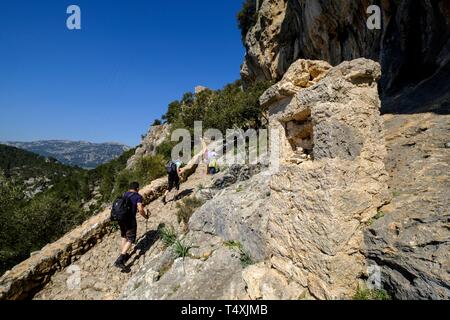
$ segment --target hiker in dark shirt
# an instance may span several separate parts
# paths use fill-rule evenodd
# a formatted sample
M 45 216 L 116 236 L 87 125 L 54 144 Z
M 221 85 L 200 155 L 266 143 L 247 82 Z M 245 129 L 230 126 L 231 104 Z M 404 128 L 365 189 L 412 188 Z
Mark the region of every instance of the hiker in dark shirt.
M 134 182 L 130 184 L 129 191 L 124 194 L 124 197 L 128 197 L 132 204 L 132 215 L 130 219 L 123 221 L 119 221 L 119 225 L 121 234 L 121 238 L 120 255 L 116 261 L 115 266 L 119 268 L 124 269 L 126 260 L 129 258 L 127 252 L 136 241 L 137 229 L 137 223 L 136 216 L 137 212 L 146 219 L 150 218 L 146 212 L 145 212 L 143 204 L 143 199 L 139 193 L 139 183 Z
M 162 198 L 162 202 L 164 203 L 164 206 L 167 202 L 167 196 L 172 190 L 174 187 L 176 190 L 176 194 L 173 198 L 172 201 L 177 199 L 178 197 L 178 192 L 180 189 L 180 174 L 182 173 L 181 166 L 181 162 L 178 160 L 174 161 L 170 160 L 167 164 L 166 166 L 166 170 L 168 175 L 168 188 Z

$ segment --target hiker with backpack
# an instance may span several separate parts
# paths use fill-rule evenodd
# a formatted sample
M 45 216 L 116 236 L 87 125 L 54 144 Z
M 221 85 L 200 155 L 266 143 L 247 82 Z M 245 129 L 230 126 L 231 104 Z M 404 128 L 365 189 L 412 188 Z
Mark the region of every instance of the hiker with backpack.
M 219 167 L 217 157 L 217 153 L 213 152 L 209 155 L 209 161 L 207 166 L 207 170 L 208 174 L 213 175 L 219 172 Z
M 218 154 L 214 151 L 211 151 L 207 150 L 206 153 L 206 159 L 207 171 L 207 175 L 211 174 L 212 175 L 218 172 L 217 155 Z
M 139 213 L 143 217 L 148 220 L 149 216 L 144 209 L 142 196 L 139 193 L 139 183 L 135 182 L 132 182 L 129 187 L 129 191 L 125 193 L 122 197 L 117 198 L 113 204 L 111 212 L 111 221 L 117 221 L 120 227 L 121 237 L 120 255 L 113 265 L 123 270 L 125 268 L 125 262 L 129 259 L 128 252 L 132 245 L 136 242 L 137 226 L 136 214 Z
M 170 160 L 167 164 L 166 167 L 166 171 L 168 175 L 168 188 L 165 193 L 162 199 L 162 201 L 164 205 L 167 203 L 166 198 L 169 192 L 171 192 L 173 188 L 175 188 L 177 192 L 177 193 L 173 199 L 177 199 L 178 195 L 178 192 L 180 188 L 180 178 L 179 174 L 181 173 L 181 163 L 179 160 L 175 161 Z

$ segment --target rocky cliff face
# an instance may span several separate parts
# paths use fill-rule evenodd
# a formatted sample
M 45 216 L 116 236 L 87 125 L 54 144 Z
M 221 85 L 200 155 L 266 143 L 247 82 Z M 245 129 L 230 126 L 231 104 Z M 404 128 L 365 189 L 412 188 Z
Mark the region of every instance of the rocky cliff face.
M 271 198 L 269 202 L 268 245 L 271 256 L 269 262 L 271 267 L 281 272 L 286 278 L 296 282 L 312 296 L 318 299 L 333 299 L 351 296 L 356 290 L 358 278 L 366 272 L 365 259 L 361 252 L 365 224 L 389 198 L 387 191 L 387 176 L 383 162 L 386 155 L 376 82 L 380 76 L 380 66 L 371 60 L 360 59 L 349 62 L 345 62 L 330 70 L 317 83 L 290 96 L 269 105 L 271 130 L 279 129 L 281 144 L 281 169 L 272 178 L 270 184 Z M 310 159 L 297 164 L 297 159 L 302 158 L 302 154 L 310 155 Z M 292 64 L 290 70 L 303 61 Z M 305 70 L 295 73 L 301 75 Z
M 156 155 L 156 149 L 164 140 L 169 134 L 170 128 L 169 124 L 164 124 L 160 125 L 151 126 L 148 131 L 146 135 L 142 138 L 141 146 L 137 148 L 135 154 L 128 160 L 127 165 L 127 169 L 131 168 L 135 165 L 139 158 L 149 155 Z
M 388 183 L 393 196 L 391 202 L 380 209 L 378 216 L 365 232 L 365 254 L 371 263 L 381 267 L 381 283 L 397 299 L 450 299 L 450 227 L 449 202 L 450 178 L 448 174 L 450 163 L 450 116 L 427 113 L 415 115 L 384 115 L 388 155 L 386 162 L 386 168 L 390 176 Z
M 408 1 L 380 0 L 376 1 L 270 0 L 261 0 L 259 4 L 256 22 L 244 38 L 247 51 L 241 73 L 244 80 L 248 82 L 269 79 L 280 79 L 292 63 L 300 58 L 325 60 L 334 65 L 346 60 L 364 57 L 379 61 L 383 75 L 380 81 L 380 90 L 382 97 L 382 110 L 387 112 L 444 111 L 449 109 L 450 102 L 450 83 L 447 78 L 450 73 L 450 3 L 444 0 L 438 1 Z M 380 5 L 382 16 L 382 30 L 371 30 L 366 27 L 367 16 L 366 9 L 373 4 Z M 397 97 L 402 94 L 401 100 Z

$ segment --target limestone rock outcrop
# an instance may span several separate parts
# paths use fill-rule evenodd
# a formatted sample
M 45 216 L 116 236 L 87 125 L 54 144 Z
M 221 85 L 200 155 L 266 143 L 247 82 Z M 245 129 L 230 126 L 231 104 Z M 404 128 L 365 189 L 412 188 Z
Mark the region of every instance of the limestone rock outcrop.
M 388 151 L 386 167 L 390 176 L 388 184 L 393 197 L 389 204 L 381 208 L 378 216 L 365 232 L 365 254 L 370 263 L 381 268 L 380 280 L 383 286 L 395 299 L 450 299 L 450 197 L 449 193 L 450 187 L 449 169 L 450 165 L 450 150 L 446 145 L 450 140 L 450 116 L 427 113 L 415 115 L 384 115 L 386 130 L 386 144 Z
M 285 98 L 291 97 L 300 91 L 301 89 L 309 87 L 323 79 L 331 67 L 327 62 L 319 60 L 315 61 L 299 59 L 291 65 L 281 80 L 264 92 L 260 99 L 260 103 L 263 108 Z
M 358 59 L 349 62 L 345 62 L 332 69 L 316 84 L 269 106 L 270 124 L 271 130 L 278 130 L 280 134 L 281 163 L 279 172 L 273 176 L 270 184 L 271 192 L 268 227 L 268 249 L 271 253 L 270 265 L 288 278 L 307 288 L 312 296 L 318 299 L 330 299 L 350 297 L 357 287 L 357 278 L 362 277 L 366 270 L 365 259 L 361 252 L 363 245 L 363 230 L 367 221 L 377 213 L 377 209 L 389 200 L 387 189 L 387 175 L 383 162 L 386 155 L 377 86 L 377 81 L 381 75 L 379 65 L 371 60 Z M 305 152 L 312 158 L 299 164 L 293 164 L 290 158 Z
M 244 41 L 247 50 L 241 73 L 245 82 L 249 83 L 261 80 L 280 80 L 292 63 L 300 58 L 324 60 L 335 66 L 343 61 L 363 57 L 377 61 L 381 64 L 383 76 L 380 83 L 384 111 L 406 112 L 430 110 L 441 111 L 445 108 L 441 102 L 447 100 L 447 109 L 450 101 L 450 83 L 447 79 L 450 72 L 450 4 L 447 0 L 430 1 L 426 0 L 408 1 L 383 0 L 379 1 L 355 1 L 271 0 L 261 0 L 257 9 L 257 17 L 255 25 L 249 30 Z M 366 24 L 368 17 L 367 8 L 374 4 L 380 6 L 382 23 L 381 30 L 370 30 Z M 398 93 L 402 93 L 402 99 L 398 98 Z
M 141 142 L 141 146 L 137 148 L 134 155 L 130 157 L 127 163 L 127 169 L 134 167 L 137 161 L 144 156 L 150 156 L 156 154 L 156 149 L 165 139 L 169 135 L 170 131 L 170 124 L 163 124 L 161 125 L 154 125 L 150 127 L 147 133 L 143 138 Z

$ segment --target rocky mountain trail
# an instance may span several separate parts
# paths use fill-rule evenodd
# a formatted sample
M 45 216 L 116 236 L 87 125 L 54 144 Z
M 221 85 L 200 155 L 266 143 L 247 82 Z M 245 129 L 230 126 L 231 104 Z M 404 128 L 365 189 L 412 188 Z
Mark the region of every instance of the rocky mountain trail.
M 150 216 L 148 222 L 138 215 L 138 235 L 136 244 L 127 262 L 129 270 L 122 272 L 113 266 L 114 262 L 118 255 L 120 240 L 120 234 L 118 230 L 106 235 L 94 246 L 79 259 L 53 275 L 49 283 L 33 297 L 37 300 L 100 300 L 117 299 L 121 293 L 128 280 L 135 274 L 151 259 L 167 250 L 159 237 L 158 229 L 163 225 L 174 228 L 176 234 L 183 234 L 182 226 L 177 220 L 177 205 L 183 198 L 172 202 L 173 191 L 168 197 L 168 202 L 165 206 L 159 197 L 146 206 Z M 210 184 L 213 176 L 206 175 L 206 166 L 202 163 L 197 169 L 180 187 L 180 195 L 188 196 L 199 191 L 199 186 Z M 71 289 L 67 285 L 74 275 L 73 270 L 80 271 L 80 284 Z

